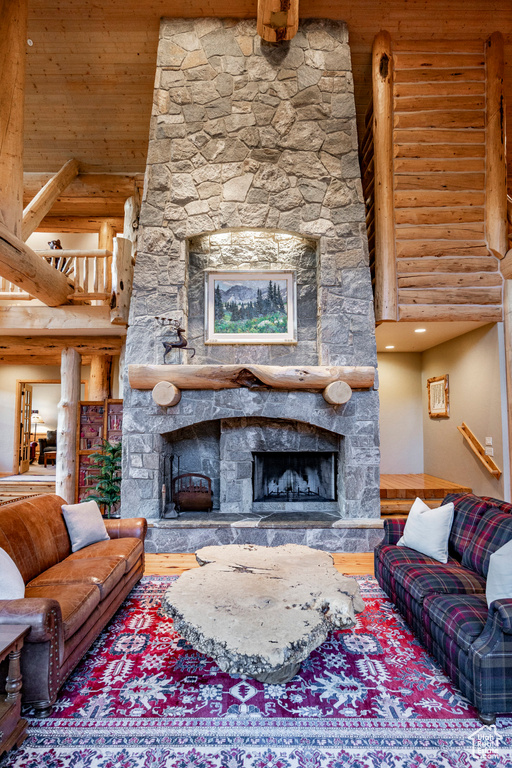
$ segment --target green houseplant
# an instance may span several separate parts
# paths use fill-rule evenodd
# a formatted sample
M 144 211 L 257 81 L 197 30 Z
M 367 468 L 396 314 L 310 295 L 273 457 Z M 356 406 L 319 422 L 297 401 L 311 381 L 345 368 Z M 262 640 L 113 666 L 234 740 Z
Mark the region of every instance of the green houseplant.
M 110 518 L 113 508 L 120 500 L 121 474 L 121 460 L 122 452 L 121 441 L 112 443 L 107 440 L 103 440 L 101 452 L 97 452 L 90 455 L 91 463 L 100 470 L 95 477 L 97 481 L 94 493 L 89 495 L 85 500 L 91 500 L 95 501 L 105 509 L 106 517 Z

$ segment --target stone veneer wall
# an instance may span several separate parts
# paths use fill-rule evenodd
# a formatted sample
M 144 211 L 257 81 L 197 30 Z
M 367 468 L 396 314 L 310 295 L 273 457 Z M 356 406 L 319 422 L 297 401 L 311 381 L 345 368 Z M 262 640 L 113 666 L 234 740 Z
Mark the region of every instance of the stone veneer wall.
M 316 316 L 303 326 L 304 356 L 289 348 L 228 347 L 214 351 L 225 362 L 276 362 L 279 354 L 283 362 L 352 365 L 376 365 L 373 306 L 357 145 L 355 110 L 346 24 L 324 20 L 303 21 L 290 44 L 265 45 L 256 33 L 256 22 L 212 19 L 163 19 L 161 25 L 145 188 L 140 220 L 141 227 L 126 351 L 126 363 L 161 363 L 163 329 L 156 324 L 155 315 L 174 316 L 199 341 L 196 284 L 202 266 L 194 249 L 203 236 L 221 232 L 238 240 L 245 230 L 271 232 L 274 239 L 291 234 L 317 242 L 316 282 L 308 289 L 318 308 Z M 345 517 L 378 516 L 378 392 L 358 391 L 347 405 L 334 410 L 316 393 L 251 392 L 247 390 L 185 392 L 179 405 L 170 410 L 156 407 L 149 392 L 133 391 L 125 385 L 124 449 L 122 513 L 157 517 L 160 508 L 162 434 L 206 420 L 249 417 L 282 418 L 311 423 L 344 436 L 343 513 Z M 246 256 L 242 248 L 232 248 L 229 268 L 243 266 Z M 208 354 L 199 342 L 201 359 Z

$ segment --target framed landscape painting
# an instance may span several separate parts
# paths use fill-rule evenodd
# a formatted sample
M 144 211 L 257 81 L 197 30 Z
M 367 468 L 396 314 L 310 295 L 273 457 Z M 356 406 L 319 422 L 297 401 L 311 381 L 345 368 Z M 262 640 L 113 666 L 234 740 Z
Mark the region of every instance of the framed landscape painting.
M 293 344 L 297 342 L 296 321 L 296 287 L 295 272 L 289 271 L 207 271 L 205 279 L 205 344 Z

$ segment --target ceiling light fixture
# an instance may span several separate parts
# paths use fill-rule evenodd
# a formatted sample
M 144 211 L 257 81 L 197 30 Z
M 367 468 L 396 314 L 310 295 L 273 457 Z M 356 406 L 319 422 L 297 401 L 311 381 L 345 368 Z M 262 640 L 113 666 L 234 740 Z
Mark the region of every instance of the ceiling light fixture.
M 426 332 L 426 329 L 424 328 L 417 328 L 419 329 L 415 329 L 415 333 L 421 333 Z
M 388 345 L 384 348 L 389 349 L 393 349 L 395 348 L 394 345 Z

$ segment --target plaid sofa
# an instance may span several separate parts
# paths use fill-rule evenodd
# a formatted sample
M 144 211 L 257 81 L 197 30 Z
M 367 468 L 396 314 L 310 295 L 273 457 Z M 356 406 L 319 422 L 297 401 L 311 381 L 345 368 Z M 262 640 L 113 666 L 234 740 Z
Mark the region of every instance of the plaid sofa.
M 481 721 L 487 724 L 494 722 L 497 713 L 512 713 L 512 598 L 494 601 L 488 608 L 485 595 L 486 579 L 491 554 L 512 539 L 512 504 L 487 497 L 478 497 L 472 494 L 448 494 L 442 503 L 454 502 L 455 513 L 449 544 L 449 560 L 445 565 L 410 548 L 396 546 L 405 526 L 405 519 L 388 519 L 384 523 L 385 537 L 375 550 L 375 574 L 379 583 L 418 637 L 441 665 L 466 698 L 478 709 Z

